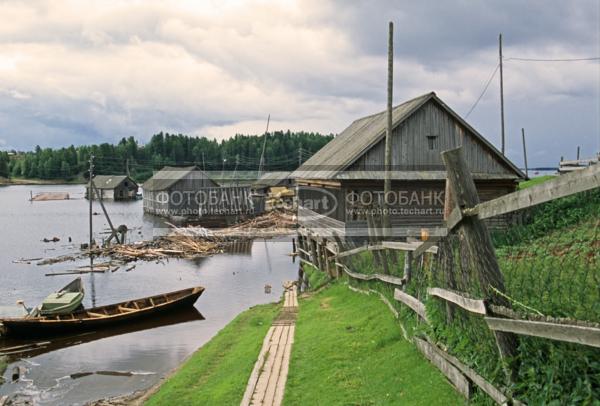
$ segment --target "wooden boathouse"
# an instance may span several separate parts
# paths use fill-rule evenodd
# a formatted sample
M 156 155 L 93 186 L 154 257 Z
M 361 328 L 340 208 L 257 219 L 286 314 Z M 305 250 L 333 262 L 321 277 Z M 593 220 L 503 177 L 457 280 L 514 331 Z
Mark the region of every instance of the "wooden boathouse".
M 446 171 L 440 156 L 441 151 L 463 146 L 481 200 L 486 201 L 514 191 L 525 175 L 487 140 L 432 92 L 402 103 L 393 109 L 392 156 L 391 172 L 392 186 L 388 202 L 391 211 L 390 218 L 393 229 L 433 227 L 442 225 L 445 194 Z M 384 185 L 384 156 L 386 125 L 386 111 L 356 120 L 292 174 L 298 185 L 299 225 L 308 228 L 319 228 L 334 231 L 340 236 L 358 234 L 367 227 L 367 216 L 365 210 L 383 206 L 381 199 Z
M 138 190 L 138 184 L 128 176 L 124 175 L 96 175 L 93 180 L 101 199 L 106 200 L 135 200 Z M 86 199 L 89 195 L 89 184 L 86 188 Z M 92 194 L 93 198 L 96 199 L 96 194 Z
M 196 223 L 206 226 L 224 226 L 264 212 L 264 198 L 255 198 L 252 194 L 250 186 L 221 186 L 197 166 L 177 167 L 171 167 L 167 166 L 159 171 L 142 185 L 143 191 L 143 212 L 176 220 L 182 220 L 189 223 Z

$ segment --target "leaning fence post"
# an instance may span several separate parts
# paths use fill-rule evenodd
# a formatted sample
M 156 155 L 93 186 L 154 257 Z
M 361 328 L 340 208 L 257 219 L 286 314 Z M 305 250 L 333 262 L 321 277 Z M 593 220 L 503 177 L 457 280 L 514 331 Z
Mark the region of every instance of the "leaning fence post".
M 503 296 L 497 294 L 495 290 L 505 293 L 504 279 L 499 267 L 495 252 L 489 232 L 483 221 L 476 216 L 463 217 L 461 224 L 464 238 L 471 263 L 477 274 L 482 292 L 490 299 L 490 303 L 503 306 L 510 307 L 509 301 Z M 476 186 L 469 170 L 461 147 L 453 150 L 446 151 L 441 154 L 447 170 L 447 176 L 456 206 L 462 210 L 475 207 L 479 202 Z M 510 384 L 515 376 L 516 370 L 516 359 L 517 339 L 515 335 L 508 333 L 494 332 L 504 369 Z

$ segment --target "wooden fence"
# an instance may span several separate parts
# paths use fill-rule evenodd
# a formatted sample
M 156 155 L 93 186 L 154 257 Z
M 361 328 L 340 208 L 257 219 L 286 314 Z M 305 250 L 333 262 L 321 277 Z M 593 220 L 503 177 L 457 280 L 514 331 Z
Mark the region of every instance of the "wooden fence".
M 479 204 L 475 187 L 460 148 L 442 153 L 448 174 L 447 182 L 451 196 L 446 203 L 446 225 L 449 232 L 458 227 L 462 227 L 462 234 L 471 251 L 481 260 L 477 261 L 481 278 L 488 278 L 495 290 L 484 291 L 485 298 L 474 298 L 465 293 L 438 287 L 428 287 L 426 291 L 428 297 L 444 301 L 450 306 L 456 306 L 474 315 L 482 317 L 496 339 L 502 362 L 507 372 L 507 381 L 510 382 L 510 365 L 507 360 L 514 356 L 514 335 L 525 335 L 573 343 L 600 348 L 600 324 L 577 320 L 559 319 L 533 314 L 520 315 L 512 310 L 509 303 L 503 297 L 503 278 L 496 260 L 495 252 L 483 219 L 516 211 L 584 191 L 600 188 L 600 164 L 576 172 L 563 175 L 553 180 Z M 348 247 L 338 236 L 332 241 L 322 237 L 310 229 L 300 228 L 298 252 L 301 262 L 311 265 L 329 274 L 331 278 L 339 277 L 342 272 L 352 279 L 363 281 L 378 281 L 394 286 L 394 299 L 416 313 L 423 322 L 429 323 L 425 303 L 407 293 L 405 289 L 411 278 L 412 266 L 425 252 L 434 255 L 439 251 L 436 245 L 443 237 L 432 237 L 423 242 L 413 242 L 381 241 L 358 247 Z M 420 351 L 447 376 L 460 393 L 469 398 L 471 385 L 477 386 L 499 404 L 520 404 L 517 400 L 495 387 L 472 369 L 425 337 L 413 337 L 412 340 Z M 405 252 L 404 277 L 377 273 L 367 274 L 353 271 L 343 262 L 347 259 L 368 251 L 377 252 L 387 250 L 399 250 Z M 388 303 L 397 318 L 397 313 Z M 386 298 L 379 293 L 386 303 Z

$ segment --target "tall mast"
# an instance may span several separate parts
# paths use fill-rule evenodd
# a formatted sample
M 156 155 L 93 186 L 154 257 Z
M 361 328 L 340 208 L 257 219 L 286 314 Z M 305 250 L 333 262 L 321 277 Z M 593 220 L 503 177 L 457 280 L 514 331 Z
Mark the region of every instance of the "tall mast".
M 392 139 L 392 130 L 393 86 L 393 22 L 389 21 L 389 27 L 388 50 L 388 69 L 387 92 L 387 128 L 385 140 L 385 149 L 384 164 L 385 168 L 384 187 L 384 198 L 383 207 L 387 209 L 383 211 L 383 236 L 390 236 L 390 221 L 389 208 L 387 204 L 387 198 L 391 190 L 391 161 Z
M 504 112 L 504 104 L 503 81 L 503 65 L 502 42 L 502 35 L 500 32 L 499 37 L 499 61 L 500 83 L 500 96 L 501 118 L 501 151 L 504 156 L 505 153 L 505 135 Z
M 262 172 L 264 168 L 264 157 L 265 153 L 267 136 L 269 127 L 270 119 L 270 115 L 269 113 L 268 117 L 266 129 L 263 140 L 263 144 L 262 149 L 259 166 L 258 173 L 257 177 L 259 178 L 262 176 Z

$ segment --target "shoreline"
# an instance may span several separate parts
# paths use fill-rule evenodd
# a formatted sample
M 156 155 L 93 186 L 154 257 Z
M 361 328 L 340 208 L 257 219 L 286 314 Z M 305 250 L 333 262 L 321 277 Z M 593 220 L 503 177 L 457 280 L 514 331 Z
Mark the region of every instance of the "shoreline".
M 29 185 L 33 186 L 40 185 L 83 185 L 86 183 L 81 180 L 73 180 L 71 181 L 63 179 L 49 180 L 40 179 L 18 178 L 8 178 L 0 177 L 0 186 L 8 186 Z
M 86 406 L 141 406 L 160 390 L 165 383 L 179 373 L 197 353 L 212 342 L 219 334 L 225 330 L 231 329 L 242 315 L 260 307 L 267 307 L 271 306 L 278 307 L 282 302 L 282 298 L 279 298 L 278 301 L 266 304 L 252 306 L 242 311 L 238 314 L 209 340 L 205 344 L 201 345 L 195 349 L 182 360 L 178 365 L 163 376 L 154 384 L 144 389 L 136 390 L 132 392 L 117 396 L 95 400 L 84 404 Z

